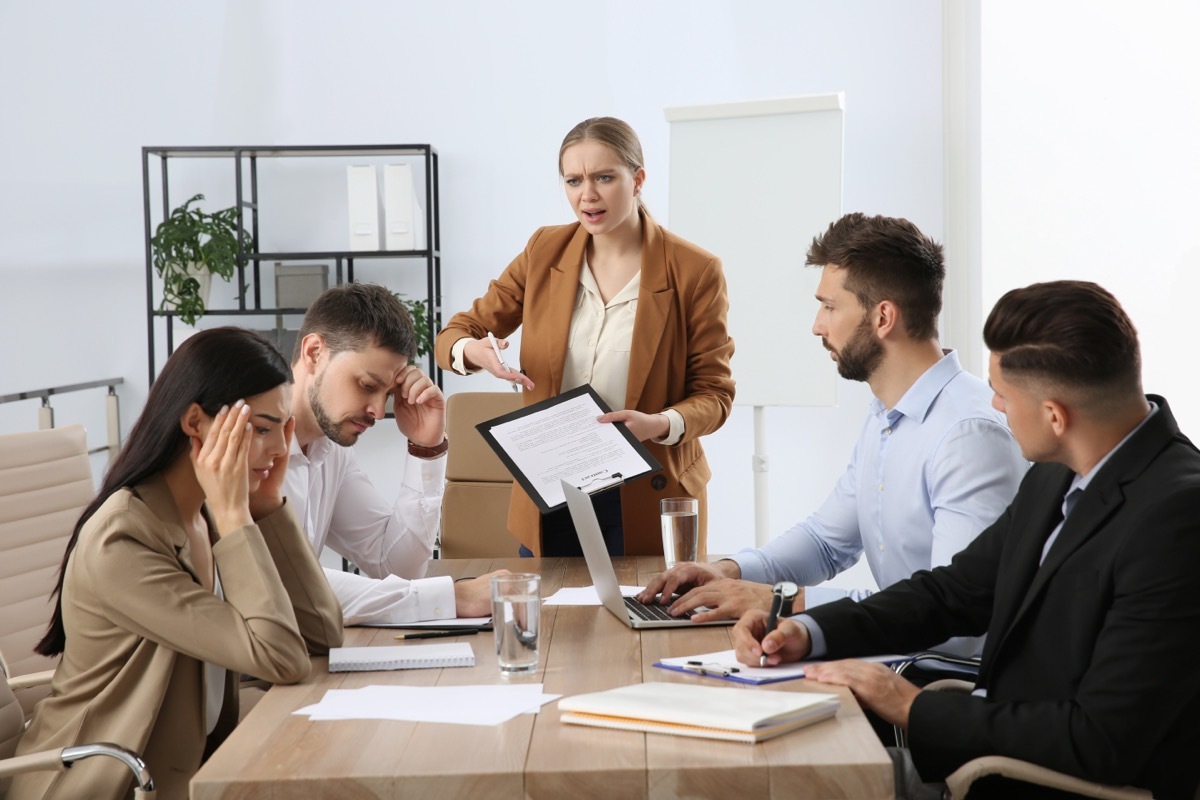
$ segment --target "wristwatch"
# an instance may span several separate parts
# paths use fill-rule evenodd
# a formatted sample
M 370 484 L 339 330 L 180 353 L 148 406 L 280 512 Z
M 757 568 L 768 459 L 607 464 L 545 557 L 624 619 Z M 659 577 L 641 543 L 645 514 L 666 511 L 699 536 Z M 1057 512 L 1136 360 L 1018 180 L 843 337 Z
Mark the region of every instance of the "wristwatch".
M 416 444 L 410 440 L 407 445 L 409 454 L 418 458 L 427 459 L 432 459 L 442 455 L 448 451 L 448 437 L 444 437 L 442 442 L 436 446 L 430 447 Z
M 793 607 L 795 599 L 799 592 L 799 588 L 796 583 L 789 581 L 781 581 L 773 586 L 773 593 L 780 596 L 782 600 L 779 611 L 779 616 L 784 617 L 791 616 L 794 612 Z

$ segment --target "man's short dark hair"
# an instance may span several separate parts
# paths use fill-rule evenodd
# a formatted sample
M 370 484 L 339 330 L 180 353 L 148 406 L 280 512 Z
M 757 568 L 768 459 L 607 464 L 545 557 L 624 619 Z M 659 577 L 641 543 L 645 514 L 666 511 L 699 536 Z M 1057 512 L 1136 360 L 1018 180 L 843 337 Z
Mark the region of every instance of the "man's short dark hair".
M 945 274 L 943 248 L 907 220 L 881 216 L 868 217 L 861 213 L 850 213 L 832 223 L 825 233 L 814 238 L 807 254 L 806 264 L 818 266 L 833 265 L 846 271 L 845 286 L 864 308 L 870 309 L 883 300 L 891 300 L 900 310 L 908 336 L 919 341 L 937 337 L 937 323 L 942 304 L 942 290 Z
M 305 336 L 312 333 L 321 334 L 332 354 L 346 351 L 360 352 L 372 346 L 378 346 L 407 357 L 411 361 L 417 357 L 417 346 L 413 321 L 408 311 L 396 296 L 386 288 L 375 284 L 349 283 L 330 288 L 321 294 L 309 307 L 304 317 L 292 358 L 293 365 L 300 359 L 301 344 Z
M 1133 395 L 1141 396 L 1141 359 L 1136 329 L 1116 298 L 1104 288 L 1092 282 L 1066 280 L 1034 284 L 1007 292 L 994 306 L 984 326 L 984 339 L 988 348 L 999 357 L 999 364 L 1008 379 L 1066 390 L 1076 402 L 1086 405 L 1104 405 L 1107 397 L 1122 403 Z

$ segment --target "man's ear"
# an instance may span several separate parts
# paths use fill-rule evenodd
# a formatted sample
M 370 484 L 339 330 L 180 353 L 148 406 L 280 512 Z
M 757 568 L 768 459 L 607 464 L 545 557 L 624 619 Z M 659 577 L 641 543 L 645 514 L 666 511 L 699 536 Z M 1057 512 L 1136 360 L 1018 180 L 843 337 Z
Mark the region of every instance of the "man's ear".
M 202 426 L 208 419 L 202 408 L 196 403 L 191 403 L 181 416 L 180 421 L 181 428 L 188 437 L 194 437 L 203 440 L 203 435 Z
M 315 373 L 318 361 L 323 357 L 329 357 L 324 337 L 317 333 L 310 333 L 303 338 L 300 345 L 300 364 L 305 371 L 310 374 Z
M 1043 415 L 1057 438 L 1061 438 L 1068 428 L 1071 421 L 1069 409 L 1059 401 L 1051 399 L 1044 399 L 1042 403 Z
M 889 300 L 883 300 L 870 312 L 872 321 L 879 339 L 884 339 L 891 335 L 893 331 L 899 330 L 899 310 L 895 303 Z

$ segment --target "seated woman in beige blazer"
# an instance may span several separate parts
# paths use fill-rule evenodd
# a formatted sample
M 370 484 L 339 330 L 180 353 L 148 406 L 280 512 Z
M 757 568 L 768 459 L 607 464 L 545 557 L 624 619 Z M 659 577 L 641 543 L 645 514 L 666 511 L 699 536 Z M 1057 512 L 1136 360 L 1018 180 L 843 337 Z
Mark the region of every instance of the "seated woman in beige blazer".
M 309 654 L 341 644 L 341 610 L 305 537 L 280 494 L 294 422 L 290 417 L 291 369 L 273 346 L 256 334 L 237 328 L 218 328 L 195 333 L 167 360 L 121 452 L 111 465 L 96 499 L 85 509 L 68 544 L 59 578 L 57 608 L 37 652 L 62 656 L 52 681 L 52 694 L 37 705 L 17 754 L 96 741 L 114 742 L 143 754 L 162 799 L 187 798 L 187 783 L 205 757 L 230 731 L 238 719 L 238 672 L 279 683 L 298 682 L 310 672 Z M 131 776 L 122 765 L 107 759 L 89 759 L 62 773 L 31 773 L 15 778 L 10 798 L 120 798 L 131 794 Z
M 728 296 L 719 258 L 661 228 L 646 211 L 640 198 L 646 176 L 639 139 L 628 124 L 610 116 L 581 121 L 565 137 L 559 150 L 559 170 L 576 223 L 537 229 L 527 246 L 468 311 L 456 314 L 436 338 L 436 358 L 442 367 L 463 374 L 482 369 L 524 387 L 527 405 L 589 383 L 614 411 L 600 420 L 624 423 L 664 466 L 662 472 L 592 496 L 610 554 L 663 554 L 658 501 L 665 497 L 690 496 L 700 500 L 700 554 L 705 551 L 706 485 L 712 475 L 698 439 L 722 427 L 735 395 L 730 363 L 734 347 L 727 329 Z M 541 517 L 534 503 L 515 482 L 507 526 L 521 543 L 521 555 L 582 555 L 573 526 L 565 509 Z M 505 370 L 486 336 L 505 337 L 522 325 L 520 373 Z

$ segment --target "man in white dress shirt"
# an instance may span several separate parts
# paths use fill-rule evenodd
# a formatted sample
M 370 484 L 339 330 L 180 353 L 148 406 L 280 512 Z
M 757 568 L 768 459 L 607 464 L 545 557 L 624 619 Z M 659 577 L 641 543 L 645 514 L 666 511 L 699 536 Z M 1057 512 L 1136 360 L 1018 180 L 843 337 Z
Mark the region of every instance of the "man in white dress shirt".
M 445 477 L 445 399 L 440 389 L 414 365 L 416 340 L 411 318 L 398 299 L 383 286 L 348 283 L 325 291 L 307 310 L 293 357 L 295 431 L 284 489 L 317 554 L 327 546 L 355 564 L 363 575 L 328 569 L 325 574 L 342 605 L 345 624 L 398 623 L 490 615 L 489 575 L 455 583 L 448 577 L 424 578 L 438 530 Z M 396 424 L 409 445 L 396 501 L 390 503 L 357 465 L 352 447 L 366 430 L 384 417 L 388 395 L 393 395 Z
M 1028 465 L 1000 413 L 991 407 L 992 393 L 985 382 L 961 369 L 955 351 L 942 349 L 936 334 L 944 272 L 942 248 L 905 219 L 844 215 L 813 241 L 806 262 L 824 269 L 816 295 L 820 305 L 812 331 L 829 351 L 842 378 L 867 382 L 875 396 L 847 468 L 827 500 L 813 514 L 761 548 L 744 550 L 730 558 L 707 564 L 683 564 L 651 581 L 639 597 L 644 602 L 686 591 L 670 608 L 674 614 L 707 605 L 694 619 L 737 618 L 749 609 L 770 607 L 773 583 L 786 580 L 804 586 L 786 615 L 845 596 L 861 599 L 872 592 L 868 589 L 845 591 L 813 586 L 852 566 L 864 552 L 878 586 L 886 587 L 917 572 L 945 564 L 998 517 L 1011 500 Z M 980 639 L 947 644 L 956 655 L 972 655 L 982 647 Z

